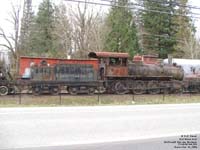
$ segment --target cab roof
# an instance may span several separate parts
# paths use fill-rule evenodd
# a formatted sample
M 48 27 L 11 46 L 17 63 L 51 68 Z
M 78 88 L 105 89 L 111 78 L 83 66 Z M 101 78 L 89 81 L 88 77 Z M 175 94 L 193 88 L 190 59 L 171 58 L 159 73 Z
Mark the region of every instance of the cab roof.
M 128 53 L 124 53 L 112 52 L 91 52 L 87 55 L 91 58 L 110 58 L 108 57 L 117 58 L 128 58 L 129 56 L 129 54 Z

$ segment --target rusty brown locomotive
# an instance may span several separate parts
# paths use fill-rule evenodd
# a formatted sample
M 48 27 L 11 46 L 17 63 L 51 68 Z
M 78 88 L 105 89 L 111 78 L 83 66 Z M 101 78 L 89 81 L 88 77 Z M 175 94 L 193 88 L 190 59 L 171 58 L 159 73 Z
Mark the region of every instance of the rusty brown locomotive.
M 93 52 L 89 53 L 89 58 L 95 58 L 99 60 L 99 70 L 100 74 L 99 75 L 101 80 L 103 80 L 107 91 L 119 94 L 123 94 L 127 93 L 131 91 L 137 94 L 145 94 L 143 93 L 157 94 L 165 91 L 170 92 L 180 90 L 182 87 L 182 82 L 184 74 L 183 69 L 180 67 L 172 65 L 162 65 L 157 63 L 145 61 L 141 59 L 136 59 L 132 62 L 129 62 L 129 55 L 126 53 L 121 53 L 101 52 Z

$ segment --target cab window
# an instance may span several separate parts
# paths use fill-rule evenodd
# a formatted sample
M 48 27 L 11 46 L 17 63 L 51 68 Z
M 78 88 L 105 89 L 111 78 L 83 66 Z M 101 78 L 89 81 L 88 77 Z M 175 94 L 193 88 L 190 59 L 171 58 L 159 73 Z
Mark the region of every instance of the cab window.
M 112 66 L 126 66 L 127 64 L 127 58 L 110 58 L 109 61 L 109 65 Z

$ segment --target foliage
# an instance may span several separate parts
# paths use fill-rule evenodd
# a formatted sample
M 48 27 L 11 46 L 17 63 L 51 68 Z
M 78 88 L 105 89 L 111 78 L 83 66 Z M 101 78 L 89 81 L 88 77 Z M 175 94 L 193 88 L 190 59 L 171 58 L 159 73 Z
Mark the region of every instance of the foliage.
M 94 7 L 89 7 L 86 3 L 82 5 L 78 5 L 77 9 L 75 11 L 71 9 L 71 21 L 73 28 L 73 32 L 72 39 L 74 43 L 73 48 L 73 57 L 80 58 L 87 58 L 88 52 L 91 51 L 101 51 L 103 46 L 104 32 L 105 32 L 104 29 L 103 25 L 104 20 L 101 13 L 101 9 L 96 12 L 94 11 L 97 11 L 92 8 Z
M 16 70 L 18 70 L 18 60 L 20 55 L 56 57 L 66 57 L 68 54 L 75 58 L 86 58 L 89 51 L 102 51 L 127 52 L 132 56 L 137 53 L 142 52 L 146 54 L 159 54 L 160 58 L 165 58 L 168 54 L 172 54 L 175 57 L 196 58 L 200 58 L 200 43 L 195 36 L 195 28 L 193 24 L 193 20 L 190 17 L 191 10 L 187 6 L 188 0 L 162 0 L 158 1 L 154 0 L 146 0 L 144 1 L 136 0 L 138 5 L 144 6 L 133 10 L 130 0 L 115 0 L 111 2 L 112 6 L 106 18 L 101 11 L 101 9 L 95 10 L 92 6 L 92 8 L 86 3 L 82 4 L 78 4 L 76 8 L 67 9 L 65 3 L 61 3 L 57 6 L 50 0 L 43 0 L 36 15 L 33 13 L 31 0 L 24 0 L 23 16 L 20 19 L 20 13 L 22 6 L 16 7 L 12 4 L 11 17 L 10 15 L 9 21 L 13 27 L 14 32 L 8 35 L 3 28 L 0 27 L 0 33 L 1 37 L 4 41 L 0 45 L 8 49 L 11 53 Z
M 176 28 L 178 25 L 175 20 L 175 6 L 173 1 L 171 0 L 163 0 L 158 2 L 156 1 L 146 0 L 148 1 L 144 1 L 144 6 L 145 10 L 147 10 L 142 13 L 142 20 L 144 27 L 145 32 L 144 35 L 144 47 L 145 47 L 144 51 L 147 53 L 158 53 L 160 57 L 164 58 L 167 57 L 167 54 L 171 54 L 176 51 L 175 48 L 176 42 L 177 44 L 176 33 L 177 33 Z
M 21 24 L 19 40 L 19 46 L 20 54 L 23 55 L 27 55 L 27 53 L 30 53 L 30 49 L 31 35 L 31 29 L 33 25 L 34 13 L 32 9 L 32 0 L 24 0 L 23 17 L 22 15 Z
M 136 26 L 134 20 L 134 18 L 131 11 L 128 7 L 129 1 L 127 0 L 118 0 L 113 3 L 113 5 L 120 6 L 124 6 L 122 7 L 117 7 L 113 6 L 110 11 L 108 16 L 106 20 L 106 24 L 109 28 L 110 30 L 107 35 L 105 43 L 105 49 L 109 51 L 120 52 L 127 52 L 131 55 L 134 55 L 139 49 L 137 35 Z
M 102 19 L 99 12 L 94 13 L 93 9 L 89 9 L 86 3 L 82 9 L 78 4 L 77 11 L 67 9 L 64 3 L 61 3 L 57 6 L 53 5 L 49 0 L 43 0 L 39 7 L 39 11 L 35 17 L 33 27 L 32 25 L 31 34 L 30 44 L 31 51 L 29 54 L 36 56 L 40 56 L 61 57 L 66 57 L 67 55 L 71 55 L 77 58 L 83 58 L 87 56 L 88 52 L 92 50 L 94 51 L 98 51 L 102 50 L 102 44 L 101 40 L 102 36 L 101 32 L 102 23 Z
M 35 18 L 35 20 L 31 35 L 32 35 L 31 48 L 33 52 L 40 55 L 51 56 L 56 51 L 53 49 L 53 38 L 52 31 L 53 31 L 55 27 L 53 26 L 54 18 L 54 9 L 53 5 L 50 0 L 42 0 L 44 1 L 40 4 L 38 12 Z
M 194 47 L 191 42 L 195 43 L 196 40 L 194 36 L 194 27 L 192 24 L 192 20 L 187 16 L 190 12 L 187 7 L 177 7 L 187 5 L 187 0 L 179 0 L 175 2 L 171 0 L 154 1 L 148 0 L 138 2 L 139 5 L 143 5 L 145 11 L 141 13 L 133 12 L 129 6 L 130 2 L 129 0 L 116 0 L 112 2 L 113 8 L 112 6 L 105 20 L 104 17 L 100 12 L 94 13 L 93 8 L 89 8 L 87 4 L 78 4 L 77 10 L 71 9 L 66 9 L 64 2 L 57 6 L 53 5 L 50 0 L 44 0 L 40 5 L 39 10 L 34 19 L 34 22 L 31 28 L 31 39 L 27 38 L 29 44 L 27 48 L 31 50 L 29 54 L 59 57 L 66 57 L 66 55 L 71 55 L 74 57 L 82 58 L 86 57 L 89 51 L 102 51 L 102 50 L 118 52 L 127 52 L 132 56 L 137 53 L 141 52 L 148 54 L 156 53 L 162 58 L 166 58 L 168 54 L 172 54 L 177 57 L 188 57 L 193 58 L 192 53 L 195 52 Z M 187 50 L 189 46 L 191 50 Z M 24 43 L 26 46 L 26 40 Z
M 197 48 L 197 41 L 195 37 L 195 28 L 193 24 L 192 19 L 189 17 L 188 16 L 190 13 L 190 9 L 187 7 L 178 7 L 176 11 L 177 13 L 182 14 L 178 16 L 177 15 L 175 19 L 178 25 L 176 29 L 177 31 L 176 38 L 177 36 L 177 42 L 178 42 L 175 48 L 177 49 L 177 53 L 174 54 L 174 56 L 178 57 L 193 58 L 197 58 L 197 54 L 198 55 L 196 52 Z M 178 0 L 177 3 L 181 6 L 187 6 L 188 0 Z
M 55 14 L 54 12 L 55 19 L 53 25 L 55 27 L 53 31 L 52 30 L 53 40 L 53 49 L 57 50 L 54 52 L 56 52 L 54 56 L 61 57 L 65 57 L 68 55 L 70 55 L 72 47 L 72 26 L 70 23 L 69 17 L 67 15 L 67 10 L 65 5 L 63 4 L 65 3 L 61 3 L 57 6 L 55 6 Z

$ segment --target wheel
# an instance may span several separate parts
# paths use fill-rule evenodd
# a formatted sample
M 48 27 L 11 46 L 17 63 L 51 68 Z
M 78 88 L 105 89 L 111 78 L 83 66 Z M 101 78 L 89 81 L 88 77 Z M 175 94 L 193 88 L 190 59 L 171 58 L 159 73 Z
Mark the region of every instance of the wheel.
M 60 91 L 59 87 L 51 87 L 49 90 L 52 95 L 57 95 L 61 92 Z
M 88 89 L 88 93 L 89 95 L 93 95 L 95 92 L 95 88 L 91 87 L 89 88 Z
M 114 82 L 113 82 L 110 87 L 110 93 L 112 94 L 116 93 L 115 84 Z
M 183 86 L 182 82 L 177 81 L 173 81 L 173 93 L 181 93 L 182 91 Z M 194 85 L 193 88 L 194 92 L 197 93 L 198 92 L 197 85 Z
M 148 93 L 151 94 L 159 94 L 161 92 L 159 87 L 159 83 L 155 81 L 150 81 L 148 84 Z
M 106 88 L 104 87 L 99 87 L 97 91 L 99 92 L 97 93 L 101 93 L 101 94 L 106 92 Z
M 128 88 L 127 87 L 126 83 L 124 83 L 120 81 L 116 83 L 115 86 L 115 93 L 118 94 L 125 94 L 129 92 Z
M 146 93 L 146 87 L 145 82 L 141 81 L 135 81 L 133 89 L 133 93 L 135 94 L 139 94 L 138 95 Z
M 3 96 L 8 94 L 8 87 L 6 86 L 0 86 L 0 95 Z
M 113 82 L 112 81 L 109 85 L 109 86 L 106 90 L 107 93 L 111 94 L 115 93 L 115 83 Z
M 77 95 L 78 93 L 78 89 L 75 87 L 70 87 L 69 86 L 68 91 L 71 95 Z
M 33 95 L 40 95 L 41 93 L 41 88 L 38 86 L 34 87 L 33 86 L 32 91 Z
M 12 94 L 16 94 L 16 91 L 19 89 L 15 86 L 11 87 L 10 86 L 9 93 Z
M 161 93 L 168 94 L 172 93 L 171 92 L 172 85 L 168 82 L 166 81 L 167 82 L 163 81 L 163 83 L 161 80 L 160 85 L 161 89 Z
M 200 93 L 200 86 L 199 85 L 195 88 L 197 89 L 197 93 Z

